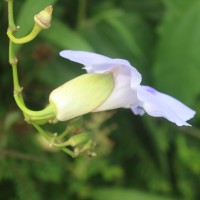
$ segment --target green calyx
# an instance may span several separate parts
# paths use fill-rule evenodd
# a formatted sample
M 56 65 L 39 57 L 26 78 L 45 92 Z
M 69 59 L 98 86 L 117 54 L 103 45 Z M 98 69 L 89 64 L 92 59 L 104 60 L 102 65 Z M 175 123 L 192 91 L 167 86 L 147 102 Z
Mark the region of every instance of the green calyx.
M 71 119 L 82 115 L 90 112 L 94 110 L 107 100 L 107 98 L 111 95 L 115 85 L 114 80 L 112 73 L 106 74 L 85 74 L 73 79 L 54 90 L 50 95 L 50 104 L 53 104 L 56 108 L 57 112 L 56 117 L 58 120 L 63 121 Z

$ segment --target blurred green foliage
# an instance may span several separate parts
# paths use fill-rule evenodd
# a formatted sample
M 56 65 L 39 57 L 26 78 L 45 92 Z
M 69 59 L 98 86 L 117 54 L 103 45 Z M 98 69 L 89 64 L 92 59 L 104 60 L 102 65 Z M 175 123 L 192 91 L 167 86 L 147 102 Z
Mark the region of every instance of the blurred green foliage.
M 143 75 L 143 84 L 148 84 L 179 99 L 197 111 L 195 119 L 191 120 L 192 127 L 183 128 L 177 127 L 163 119 L 158 119 L 147 116 L 142 117 L 134 116 L 130 110 L 120 109 L 114 112 L 91 114 L 83 117 L 83 127 L 92 132 L 97 143 L 96 151 L 97 156 L 92 159 L 84 156 L 72 159 L 61 152 L 54 152 L 33 129 L 23 121 L 23 117 L 16 105 L 12 96 L 13 91 L 11 69 L 8 63 L 8 40 L 6 35 L 7 25 L 7 4 L 4 0 L 0 5 L 0 42 L 1 47 L 0 56 L 0 195 L 0 200 L 31 200 L 78 199 L 115 200 L 122 199 L 151 200 L 186 199 L 191 200 L 200 199 L 200 156 L 199 103 L 200 85 L 199 81 L 200 67 L 200 0 L 74 0 L 48 0 L 44 1 L 34 0 L 19 0 L 14 2 L 14 7 L 16 23 L 20 28 L 17 35 L 24 36 L 30 31 L 33 25 L 33 16 L 49 4 L 54 4 L 52 27 L 44 31 L 30 44 L 15 47 L 18 53 L 20 81 L 24 89 L 25 99 L 29 108 L 40 109 L 47 103 L 49 94 L 52 89 L 72 78 L 84 73 L 79 65 L 63 59 L 58 56 L 59 51 L 66 49 L 72 49 L 94 51 L 112 57 L 124 58 L 130 61 Z M 60 123 L 57 128 L 61 130 L 65 124 Z

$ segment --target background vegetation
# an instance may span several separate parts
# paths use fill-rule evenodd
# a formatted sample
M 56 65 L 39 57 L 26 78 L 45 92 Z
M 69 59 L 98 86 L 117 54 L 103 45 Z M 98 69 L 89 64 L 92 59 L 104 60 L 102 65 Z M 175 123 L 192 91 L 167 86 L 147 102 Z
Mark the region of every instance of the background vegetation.
M 30 31 L 33 25 L 33 16 L 49 4 L 54 4 L 52 27 L 42 33 L 31 43 L 16 47 L 18 52 L 20 81 L 23 87 L 26 101 L 30 108 L 40 109 L 47 103 L 49 94 L 51 90 L 70 79 L 84 73 L 80 65 L 65 60 L 58 55 L 59 51 L 66 49 L 89 50 L 112 57 L 124 58 L 130 61 L 143 75 L 143 84 L 148 84 L 179 99 L 197 111 L 195 119 L 191 120 L 192 128 L 177 127 L 164 119 L 151 118 L 150 116 L 139 117 L 132 114 L 130 110 L 120 109 L 116 111 L 86 115 L 83 119 L 83 126 L 92 132 L 97 143 L 96 151 L 97 156 L 93 158 L 83 156 L 73 159 L 62 152 L 55 152 L 46 144 L 33 128 L 26 124 L 21 113 L 14 102 L 11 69 L 8 63 L 8 40 L 6 35 L 7 25 L 7 2 L 1 1 L 0 5 L 0 106 L 0 200 L 55 200 L 75 199 L 114 200 L 151 200 L 200 199 L 200 137 L 199 122 L 200 66 L 200 0 L 74 0 L 25 0 L 14 1 L 14 8 L 16 23 L 20 28 L 17 35 L 24 36 Z M 61 123 L 57 128 L 61 129 L 65 124 Z

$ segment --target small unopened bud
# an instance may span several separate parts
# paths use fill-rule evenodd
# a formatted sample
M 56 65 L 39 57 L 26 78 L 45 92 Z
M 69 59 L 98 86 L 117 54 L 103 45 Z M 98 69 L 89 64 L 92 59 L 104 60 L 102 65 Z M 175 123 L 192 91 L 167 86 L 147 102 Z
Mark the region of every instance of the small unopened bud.
M 90 135 L 87 133 L 82 133 L 71 137 L 68 141 L 68 143 L 69 145 L 74 147 L 83 143 L 88 142 L 86 141 L 90 140 Z
M 47 7 L 43 10 L 34 16 L 35 23 L 37 23 L 40 27 L 44 29 L 48 29 L 51 25 L 51 21 L 52 17 L 53 8 L 51 5 Z

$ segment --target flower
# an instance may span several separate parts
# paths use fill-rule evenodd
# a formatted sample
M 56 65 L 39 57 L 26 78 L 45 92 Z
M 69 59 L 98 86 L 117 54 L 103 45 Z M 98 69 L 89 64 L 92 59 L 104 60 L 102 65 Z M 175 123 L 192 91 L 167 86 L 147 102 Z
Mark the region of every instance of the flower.
M 88 112 L 95 112 L 114 109 L 119 108 L 129 108 L 136 114 L 143 115 L 145 112 L 152 116 L 157 117 L 163 117 L 176 124 L 179 126 L 185 125 L 186 126 L 190 126 L 186 121 L 190 119 L 194 116 L 195 112 L 179 101 L 170 96 L 159 92 L 153 88 L 146 86 L 141 85 L 142 78 L 140 73 L 126 60 L 120 59 L 113 59 L 99 54 L 83 51 L 77 51 L 65 50 L 59 53 L 61 56 L 70 60 L 84 65 L 84 69 L 88 72 L 87 73 L 92 75 L 99 74 L 112 74 L 114 83 L 114 88 L 108 92 L 110 96 L 105 96 L 104 101 L 100 101 L 94 105 L 99 105 L 92 109 L 85 109 L 81 114 L 85 114 Z M 50 96 L 50 100 L 57 108 L 61 101 L 62 102 L 65 102 L 71 94 L 63 91 L 55 92 L 53 91 Z M 75 95 L 79 102 L 84 101 L 83 99 L 89 98 L 87 92 L 84 92 L 76 88 Z M 59 110 L 66 110 L 65 114 L 67 114 L 69 107 L 61 106 L 57 112 L 57 116 L 59 116 Z M 97 101 L 97 99 L 92 98 L 90 103 L 94 103 L 91 101 Z M 79 116 L 80 113 L 75 113 L 73 117 Z M 103 87 L 109 87 L 106 82 Z M 62 93 L 61 97 L 55 97 L 60 94 L 58 93 Z M 77 97 L 81 94 L 81 99 Z M 97 90 L 94 92 L 99 92 L 97 87 Z M 62 90 L 65 90 L 64 86 Z M 71 117 L 65 117 L 68 119 Z M 76 106 L 79 107 L 78 103 Z

